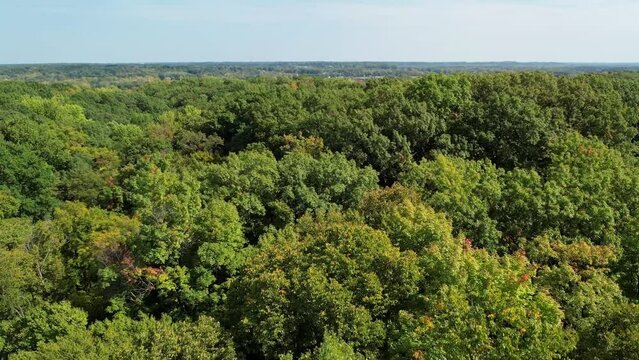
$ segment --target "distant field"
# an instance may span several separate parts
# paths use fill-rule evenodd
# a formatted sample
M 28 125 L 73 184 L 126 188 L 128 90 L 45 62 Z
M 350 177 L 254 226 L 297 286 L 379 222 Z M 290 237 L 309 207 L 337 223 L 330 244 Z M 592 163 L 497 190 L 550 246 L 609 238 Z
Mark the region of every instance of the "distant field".
M 639 63 L 630 64 L 562 63 L 478 62 L 455 62 L 437 63 L 415 62 L 257 62 L 211 63 L 161 63 L 139 64 L 44 64 L 0 65 L 0 80 L 14 79 L 44 82 L 75 80 L 82 80 L 94 85 L 116 85 L 126 86 L 154 79 L 179 79 L 196 76 L 218 76 L 241 77 L 268 76 L 312 76 L 362 78 L 387 77 L 406 77 L 417 76 L 428 73 L 518 71 L 544 71 L 561 74 L 639 71 Z

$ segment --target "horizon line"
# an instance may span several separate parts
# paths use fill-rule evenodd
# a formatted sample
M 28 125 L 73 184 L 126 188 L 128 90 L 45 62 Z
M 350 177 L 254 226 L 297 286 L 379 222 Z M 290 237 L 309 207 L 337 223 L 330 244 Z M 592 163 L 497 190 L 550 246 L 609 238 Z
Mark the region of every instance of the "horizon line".
M 0 66 L 24 66 L 47 65 L 141 65 L 192 64 L 298 64 L 308 64 L 312 63 L 329 64 L 519 64 L 526 65 L 530 64 L 547 65 L 630 65 L 639 66 L 639 62 L 606 62 L 596 61 L 590 62 L 576 61 L 514 61 L 510 60 L 466 61 L 414 61 L 360 60 L 349 61 L 339 60 L 240 60 L 234 61 L 174 61 L 128 62 L 52 62 L 0 63 Z

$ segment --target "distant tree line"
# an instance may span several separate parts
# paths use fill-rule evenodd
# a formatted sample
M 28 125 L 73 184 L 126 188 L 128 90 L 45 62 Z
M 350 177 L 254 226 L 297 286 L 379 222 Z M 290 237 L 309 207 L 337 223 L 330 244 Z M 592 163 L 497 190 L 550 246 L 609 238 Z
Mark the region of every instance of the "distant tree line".
M 96 87 L 113 86 L 124 88 L 133 88 L 150 81 L 159 80 L 178 80 L 186 78 L 212 76 L 236 78 L 291 76 L 304 76 L 366 79 L 388 77 L 416 77 L 434 73 L 528 71 L 545 71 L 560 75 L 570 75 L 588 73 L 618 73 L 639 71 L 639 63 L 591 63 L 483 62 L 261 62 L 203 62 L 197 63 L 83 64 L 30 64 L 0 65 L 0 80 L 21 80 L 37 82 L 79 82 Z

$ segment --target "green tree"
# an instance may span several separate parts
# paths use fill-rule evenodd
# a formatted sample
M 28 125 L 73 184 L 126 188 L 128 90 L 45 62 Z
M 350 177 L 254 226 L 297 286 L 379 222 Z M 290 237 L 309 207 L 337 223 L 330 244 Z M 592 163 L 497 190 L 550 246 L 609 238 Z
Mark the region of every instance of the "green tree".
M 235 154 L 230 154 L 223 163 L 211 165 L 207 170 L 204 182 L 204 193 L 212 197 L 220 198 L 235 205 L 245 226 L 248 237 L 252 239 L 256 237 L 268 223 L 268 218 L 277 199 L 277 186 L 280 176 L 276 160 L 270 151 L 260 147 Z
M 208 317 L 202 317 L 193 322 L 173 322 L 169 317 L 164 317 L 159 320 L 144 316 L 138 321 L 122 316 L 118 316 L 114 319 L 96 323 L 87 330 L 83 329 L 72 332 L 51 342 L 40 345 L 36 351 L 18 353 L 15 359 L 75 359 L 79 358 L 90 359 L 183 359 L 187 360 L 204 359 L 230 360 L 236 358 L 232 341 L 225 335 L 216 321 Z
M 417 253 L 424 251 L 431 244 L 443 241 L 452 235 L 452 227 L 450 222 L 442 213 L 437 213 L 431 208 L 423 204 L 419 194 L 415 191 L 397 184 L 392 187 L 378 190 L 367 193 L 361 203 L 360 209 L 367 223 L 371 226 L 386 232 L 394 244 L 402 250 L 411 250 Z
M 458 158 L 453 158 L 438 154 L 433 161 L 424 160 L 418 165 L 413 166 L 410 170 L 400 176 L 400 182 L 417 190 L 422 196 L 425 203 L 433 207 L 436 211 L 444 213 L 452 219 L 454 228 L 457 233 L 464 233 L 473 243 L 491 250 L 499 250 L 501 246 L 499 242 L 501 235 L 496 222 L 492 217 L 496 206 L 501 196 L 501 187 L 500 176 L 502 172 L 488 161 L 469 161 Z
M 400 358 L 414 357 L 420 359 L 434 358 L 471 359 L 501 359 L 505 358 L 522 359 L 550 359 L 565 356 L 574 346 L 574 335 L 563 328 L 563 313 L 559 305 L 553 298 L 536 288 L 532 282 L 535 275 L 534 269 L 523 256 L 508 256 L 500 258 L 483 250 L 476 250 L 462 240 L 449 238 L 444 242 L 431 244 L 422 257 L 426 286 L 419 301 L 410 308 L 400 311 L 390 345 L 391 352 Z
M 170 170 L 171 163 L 160 160 L 158 165 L 151 161 L 142 164 L 126 182 L 129 198 L 136 215 L 140 217 L 142 225 L 139 237 L 132 247 L 136 256 L 146 263 L 152 265 L 176 264 L 182 253 L 183 247 L 190 243 L 189 232 L 195 217 L 201 209 L 201 199 L 199 191 L 200 183 L 188 174 L 181 174 Z
M 10 320 L 0 321 L 0 356 L 5 357 L 16 352 L 34 350 L 40 345 L 50 341 L 54 341 L 59 338 L 76 331 L 84 330 L 87 323 L 87 314 L 81 310 L 73 307 L 67 302 L 59 303 L 45 303 L 38 306 L 31 307 L 22 315 Z
M 348 208 L 352 208 L 356 206 L 365 192 L 376 187 L 378 181 L 376 172 L 370 168 L 361 169 L 356 166 L 355 162 L 347 160 L 344 156 L 338 153 L 322 153 L 315 157 L 307 153 L 299 151 L 294 151 L 284 156 L 278 163 L 280 178 L 279 192 L 281 193 L 281 200 L 288 204 L 298 216 L 303 214 L 307 210 L 327 209 L 332 206 Z
M 0 176 L 0 187 L 5 198 L 2 207 L 12 211 L 12 215 L 43 217 L 51 212 L 57 201 L 56 194 L 57 177 L 52 168 L 33 152 L 26 147 L 0 140 Z M 10 210 L 19 205 L 18 211 Z
M 325 332 L 330 331 L 358 350 L 373 355 L 381 350 L 385 337 L 385 320 L 418 289 L 419 270 L 414 253 L 403 253 L 391 244 L 390 240 L 384 233 L 357 222 L 350 222 L 336 212 L 314 219 L 306 216 L 296 228 L 288 228 L 262 239 L 260 248 L 255 256 L 250 259 L 238 278 L 231 283 L 226 308 L 226 321 L 231 328 L 241 349 L 248 354 L 263 353 L 268 359 L 289 353 L 298 356 L 320 345 Z

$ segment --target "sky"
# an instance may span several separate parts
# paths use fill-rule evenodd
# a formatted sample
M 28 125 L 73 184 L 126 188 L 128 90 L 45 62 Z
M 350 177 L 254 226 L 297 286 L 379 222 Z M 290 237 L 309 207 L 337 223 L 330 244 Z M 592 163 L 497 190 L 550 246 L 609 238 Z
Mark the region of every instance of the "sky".
M 0 64 L 89 62 L 94 63 L 240 61 L 504 61 L 577 62 L 639 62 L 639 1 L 633 0 L 296 0 L 0 0 Z

